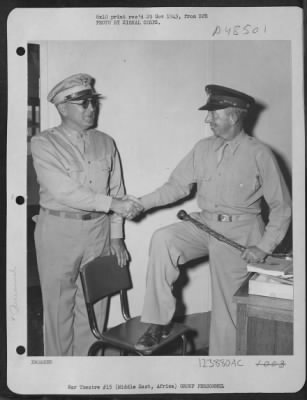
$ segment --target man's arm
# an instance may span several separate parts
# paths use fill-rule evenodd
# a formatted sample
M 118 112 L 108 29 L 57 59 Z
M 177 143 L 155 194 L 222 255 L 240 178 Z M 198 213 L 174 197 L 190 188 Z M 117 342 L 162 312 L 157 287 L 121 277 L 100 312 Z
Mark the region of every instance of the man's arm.
M 194 161 L 194 155 L 195 147 L 187 155 L 177 166 L 166 183 L 159 188 L 152 192 L 148 194 L 141 197 L 140 200 L 145 210 L 155 207 L 161 206 L 173 203 L 176 201 L 189 195 L 193 183 L 196 182 L 195 174 Z
M 110 173 L 109 186 L 109 195 L 113 198 L 110 207 L 110 209 L 115 212 L 111 215 L 110 220 L 111 239 L 118 239 L 123 237 L 123 217 L 121 216 L 125 214 L 124 204 L 120 199 L 125 195 L 125 191 L 123 181 L 121 166 L 117 149 L 114 146 L 114 152 L 112 156 L 112 168 Z
M 109 209 L 115 212 L 111 214 L 110 221 L 110 248 L 111 254 L 116 255 L 119 264 L 122 268 L 129 262 L 129 256 L 123 238 L 123 217 L 132 218 L 142 210 L 142 206 L 138 204 L 137 200 L 128 199 L 125 195 L 125 191 L 123 182 L 122 171 L 118 152 L 115 147 L 112 160 L 112 168 L 110 173 L 109 186 L 109 192 L 112 197 L 112 201 Z
M 263 195 L 270 209 L 269 220 L 262 238 L 259 243 L 255 246 L 250 247 L 243 253 L 242 257 L 249 262 L 255 262 L 262 261 L 266 255 L 272 253 L 277 246 L 283 239 L 288 229 L 291 218 L 291 198 L 285 182 L 276 160 L 271 151 L 267 148 L 257 154 L 257 163 L 262 183 Z

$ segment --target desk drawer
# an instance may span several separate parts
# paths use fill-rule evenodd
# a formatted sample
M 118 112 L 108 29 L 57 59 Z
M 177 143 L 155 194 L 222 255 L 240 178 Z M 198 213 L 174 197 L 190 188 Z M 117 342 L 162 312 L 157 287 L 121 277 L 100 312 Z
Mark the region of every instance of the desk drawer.
M 289 322 L 277 321 L 255 317 L 250 316 L 248 317 L 247 336 L 247 355 L 293 355 L 293 324 Z

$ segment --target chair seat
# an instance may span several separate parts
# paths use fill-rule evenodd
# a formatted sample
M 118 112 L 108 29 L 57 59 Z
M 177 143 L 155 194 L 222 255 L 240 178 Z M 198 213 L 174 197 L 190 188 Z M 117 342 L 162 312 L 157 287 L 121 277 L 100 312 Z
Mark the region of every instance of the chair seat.
M 91 345 L 88 351 L 89 356 L 100 354 L 104 354 L 104 350 L 107 345 L 120 349 L 122 354 L 132 353 L 140 355 L 149 355 L 171 342 L 180 338 L 182 342 L 182 354 L 185 354 L 187 340 L 185 334 L 191 329 L 182 324 L 174 323 L 168 337 L 164 339 L 157 345 L 153 346 L 149 349 L 141 351 L 135 349 L 135 345 L 148 328 L 150 324 L 140 322 L 140 316 L 130 319 L 127 291 L 131 286 L 131 281 L 128 269 L 119 267 L 116 255 L 100 256 L 81 267 L 80 274 L 84 296 L 86 304 L 90 328 L 94 336 L 100 338 Z M 120 298 L 122 314 L 126 321 L 101 333 L 99 331 L 94 305 L 103 298 L 110 297 L 120 292 Z
M 145 332 L 150 325 L 149 323 L 142 323 L 140 320 L 140 316 L 132 318 L 131 319 L 121 324 L 114 327 L 110 328 L 102 334 L 102 342 L 109 344 L 127 351 L 145 355 L 149 355 L 156 351 L 170 342 L 191 330 L 191 329 L 184 325 L 185 324 L 175 323 L 173 325 L 170 334 L 167 338 L 161 340 L 159 344 L 152 347 L 152 348 L 142 351 L 136 350 L 134 347 L 138 340 Z

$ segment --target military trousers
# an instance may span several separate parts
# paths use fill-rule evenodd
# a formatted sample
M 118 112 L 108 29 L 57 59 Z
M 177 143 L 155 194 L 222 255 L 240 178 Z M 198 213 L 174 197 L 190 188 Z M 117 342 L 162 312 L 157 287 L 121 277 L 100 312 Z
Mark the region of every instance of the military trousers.
M 234 355 L 236 339 L 236 306 L 233 302 L 233 295 L 248 276 L 246 263 L 241 257 L 240 251 L 214 238 L 198 228 L 190 222 L 180 222 L 157 230 L 153 235 L 150 245 L 146 284 L 146 290 L 141 320 L 142 322 L 159 324 L 167 324 L 172 318 L 175 312 L 176 300 L 172 293 L 173 284 L 179 276 L 180 270 L 186 262 L 209 254 L 212 291 L 212 305 L 209 340 L 209 355 Z M 204 215 L 194 212 L 193 217 L 201 222 L 205 223 L 216 231 L 245 246 L 257 244 L 263 234 L 264 226 L 261 216 L 252 216 L 248 220 L 232 222 L 217 222 L 207 221 Z
M 91 220 L 81 220 L 64 218 L 47 214 L 42 210 L 37 219 L 35 231 L 35 241 L 39 275 L 42 293 L 44 321 L 44 356 L 86 356 L 89 348 L 95 339 L 90 330 L 82 288 L 79 274 L 81 266 L 100 255 L 108 255 L 110 246 L 109 231 L 109 218 L 106 214 Z M 106 313 L 107 301 L 103 300 L 95 305 L 98 316 L 98 323 L 102 329 Z

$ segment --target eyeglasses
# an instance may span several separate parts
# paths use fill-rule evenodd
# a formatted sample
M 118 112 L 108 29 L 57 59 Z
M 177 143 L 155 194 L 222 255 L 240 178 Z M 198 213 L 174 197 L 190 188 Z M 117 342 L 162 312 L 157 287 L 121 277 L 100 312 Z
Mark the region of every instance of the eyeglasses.
M 87 109 L 90 103 L 94 109 L 95 108 L 99 105 L 99 99 L 95 97 L 91 97 L 93 98 L 88 98 L 83 100 L 77 101 L 69 101 L 68 103 L 72 104 L 76 104 L 77 105 L 82 106 L 83 109 Z

